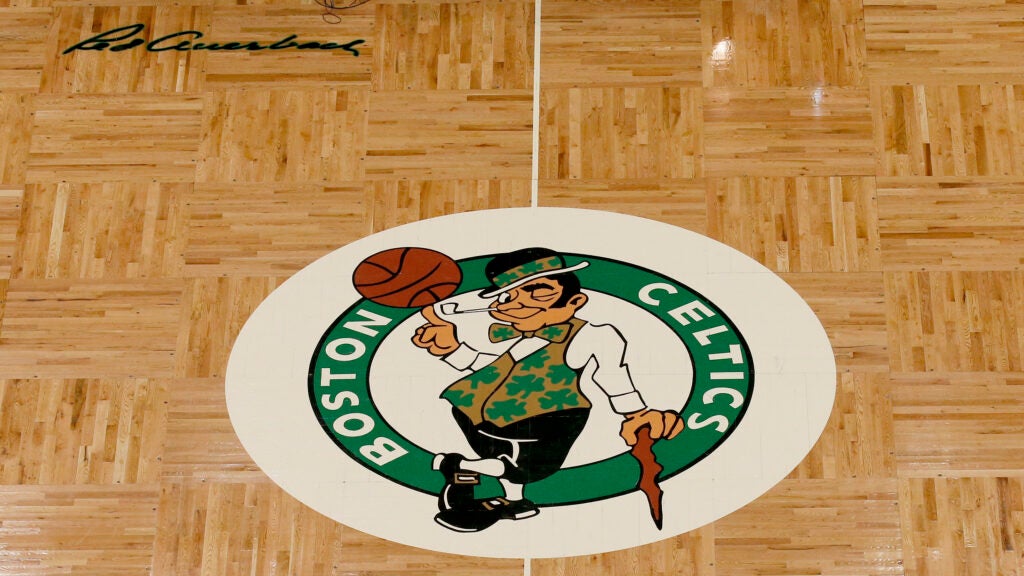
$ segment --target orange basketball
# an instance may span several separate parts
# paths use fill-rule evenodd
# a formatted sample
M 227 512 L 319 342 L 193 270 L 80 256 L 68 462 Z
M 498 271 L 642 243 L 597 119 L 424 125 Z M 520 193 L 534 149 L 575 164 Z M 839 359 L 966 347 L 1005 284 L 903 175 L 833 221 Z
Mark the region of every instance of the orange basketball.
M 393 307 L 421 307 L 433 304 L 452 295 L 459 286 L 462 276 L 461 270 L 456 262 L 445 254 L 429 249 L 414 247 L 388 249 L 367 257 L 354 270 L 353 283 L 358 292 L 364 297 L 376 303 Z

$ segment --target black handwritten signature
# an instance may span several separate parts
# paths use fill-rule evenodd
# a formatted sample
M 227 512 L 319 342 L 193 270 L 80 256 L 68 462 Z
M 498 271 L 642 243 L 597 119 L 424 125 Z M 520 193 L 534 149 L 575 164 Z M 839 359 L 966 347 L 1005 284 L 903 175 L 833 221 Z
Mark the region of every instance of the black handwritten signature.
M 342 44 L 331 42 L 310 41 L 298 42 L 296 34 L 291 34 L 271 44 L 264 44 L 254 41 L 245 42 L 233 41 L 221 43 L 209 43 L 196 41 L 205 36 L 202 32 L 191 30 L 180 31 L 165 35 L 147 42 L 144 38 L 133 38 L 145 29 L 145 24 L 138 23 L 105 31 L 71 46 L 62 52 L 66 55 L 75 51 L 105 51 L 118 52 L 132 49 L 145 45 L 145 49 L 150 52 L 204 50 L 216 51 L 225 50 L 231 51 L 238 50 L 254 51 L 295 49 L 302 50 L 343 50 L 357 57 L 361 54 L 355 47 L 366 42 L 362 38 Z

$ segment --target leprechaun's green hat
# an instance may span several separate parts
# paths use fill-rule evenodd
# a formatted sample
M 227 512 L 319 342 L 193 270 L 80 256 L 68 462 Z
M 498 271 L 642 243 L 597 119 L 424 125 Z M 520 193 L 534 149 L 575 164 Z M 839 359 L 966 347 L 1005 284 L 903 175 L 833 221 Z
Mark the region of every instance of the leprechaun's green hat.
M 481 298 L 490 298 L 517 287 L 536 278 L 572 272 L 586 267 L 589 263 L 584 261 L 572 266 L 567 265 L 563 256 L 554 250 L 538 247 L 532 247 L 514 251 L 496 256 L 485 266 L 485 274 L 491 283 L 491 288 L 480 293 Z

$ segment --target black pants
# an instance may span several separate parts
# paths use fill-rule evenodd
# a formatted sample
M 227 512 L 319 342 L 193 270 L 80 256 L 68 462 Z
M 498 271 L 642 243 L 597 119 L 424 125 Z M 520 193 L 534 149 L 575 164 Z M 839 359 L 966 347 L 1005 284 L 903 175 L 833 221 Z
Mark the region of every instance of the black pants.
M 517 484 L 523 484 L 540 480 L 549 476 L 560 469 L 576 439 L 582 431 L 589 414 L 589 408 L 577 408 L 534 416 L 502 427 L 486 421 L 474 426 L 470 418 L 457 409 L 453 407 L 454 418 L 473 449 L 482 458 L 497 458 L 505 462 L 505 471 L 502 477 Z

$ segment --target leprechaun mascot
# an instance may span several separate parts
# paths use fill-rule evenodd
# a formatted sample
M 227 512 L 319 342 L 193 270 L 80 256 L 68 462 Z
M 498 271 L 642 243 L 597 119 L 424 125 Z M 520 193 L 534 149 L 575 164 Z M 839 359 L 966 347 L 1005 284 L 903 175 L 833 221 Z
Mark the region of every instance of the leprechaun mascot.
M 593 380 L 609 398 L 612 409 L 624 417 L 619 434 L 629 446 L 636 443 L 638 429 L 648 426 L 652 438 L 673 438 L 684 428 L 676 412 L 649 409 L 632 383 L 624 358 L 626 341 L 614 326 L 591 324 L 574 316 L 588 301 L 574 272 L 588 266 L 586 261 L 568 267 L 563 256 L 547 248 L 527 248 L 495 256 L 484 269 L 491 286 L 479 295 L 490 300 L 489 315 L 498 322 L 490 326 L 488 338 L 504 351 L 497 355 L 483 354 L 459 339 L 455 325 L 440 317 L 431 306 L 421 310 L 427 322 L 416 330 L 411 342 L 466 374 L 445 389 L 441 396 L 451 404 L 453 416 L 476 455 L 437 454 L 432 465 L 444 475 L 446 483 L 439 497 L 438 523 L 458 532 L 474 532 L 486 529 L 502 519 L 519 520 L 539 514 L 538 506 L 524 497 L 524 485 L 550 476 L 560 468 L 587 420 L 591 405 L 580 389 L 580 380 L 586 366 L 594 364 Z M 505 492 L 505 497 L 477 500 L 472 491 L 482 475 L 497 477 Z

